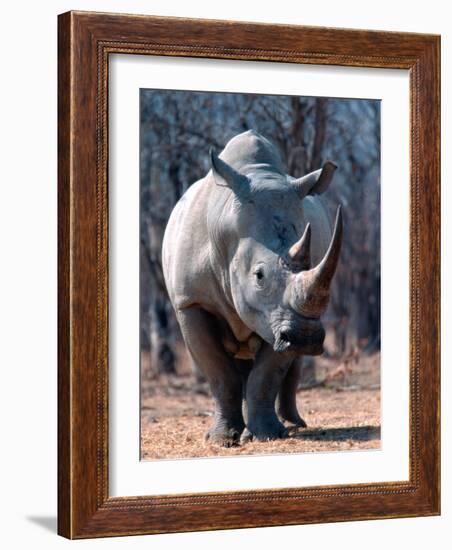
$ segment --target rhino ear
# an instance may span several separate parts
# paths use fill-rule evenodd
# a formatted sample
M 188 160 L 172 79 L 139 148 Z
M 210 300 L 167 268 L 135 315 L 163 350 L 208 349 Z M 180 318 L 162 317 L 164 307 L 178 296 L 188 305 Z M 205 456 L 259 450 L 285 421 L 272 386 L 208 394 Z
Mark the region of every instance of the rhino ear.
M 307 195 L 323 194 L 328 188 L 332 180 L 335 171 L 337 167 L 333 162 L 327 161 L 321 169 L 312 172 L 298 179 L 292 181 L 292 185 L 296 187 L 297 192 L 302 199 Z
M 238 172 L 218 156 L 212 148 L 210 150 L 210 156 L 212 171 L 216 184 L 220 186 L 226 186 L 232 189 L 237 196 L 242 197 L 249 192 L 249 182 L 246 177 Z

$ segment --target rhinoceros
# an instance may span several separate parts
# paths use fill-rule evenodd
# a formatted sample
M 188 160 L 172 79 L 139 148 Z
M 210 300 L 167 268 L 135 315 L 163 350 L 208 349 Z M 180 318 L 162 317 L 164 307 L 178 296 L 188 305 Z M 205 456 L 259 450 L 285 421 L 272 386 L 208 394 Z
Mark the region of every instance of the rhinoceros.
M 207 175 L 189 187 L 173 209 L 165 231 L 162 254 L 165 282 L 189 355 L 208 381 L 215 406 L 214 423 L 205 436 L 217 445 L 230 446 L 252 439 L 266 440 L 284 437 L 288 434 L 283 421 L 306 427 L 296 408 L 296 393 L 299 375 L 299 356 L 322 354 L 325 333 L 320 317 L 327 307 L 331 282 L 338 263 L 342 239 L 342 217 L 339 205 L 333 231 L 326 208 L 318 196 L 327 190 L 337 166 L 327 161 L 322 168 L 297 179 L 286 174 L 276 148 L 260 133 L 250 130 L 231 138 L 220 155 L 210 150 L 210 169 Z

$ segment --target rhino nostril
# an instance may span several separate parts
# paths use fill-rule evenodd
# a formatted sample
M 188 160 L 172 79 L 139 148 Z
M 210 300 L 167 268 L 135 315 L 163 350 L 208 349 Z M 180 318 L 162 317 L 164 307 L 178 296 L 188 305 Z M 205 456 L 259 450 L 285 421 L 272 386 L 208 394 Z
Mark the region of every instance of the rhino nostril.
M 282 341 L 290 343 L 291 339 L 290 341 L 289 332 L 284 330 L 280 332 L 280 338 Z
M 289 336 L 289 332 L 284 330 L 279 331 L 279 332 L 274 344 L 274 350 L 278 352 L 282 352 L 285 351 L 290 348 L 292 344 Z

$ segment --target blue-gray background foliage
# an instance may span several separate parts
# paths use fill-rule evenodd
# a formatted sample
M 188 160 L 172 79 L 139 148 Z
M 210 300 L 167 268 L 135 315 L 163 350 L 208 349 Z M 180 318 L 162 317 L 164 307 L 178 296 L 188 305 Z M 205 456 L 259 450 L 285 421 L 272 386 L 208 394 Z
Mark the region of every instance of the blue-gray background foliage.
M 365 351 L 378 351 L 380 344 L 380 101 L 372 100 L 154 90 L 142 89 L 140 102 L 141 266 L 141 348 L 151 352 L 151 365 L 155 373 L 177 371 L 175 348 L 180 337 L 173 313 L 166 294 L 161 271 L 161 245 L 163 233 L 172 208 L 187 188 L 209 170 L 208 150 L 212 145 L 219 152 L 234 135 L 249 129 L 256 129 L 278 147 L 289 175 L 298 177 L 319 168 L 327 158 L 340 166 L 324 199 L 332 211 L 339 202 L 344 206 L 344 244 L 325 324 L 330 337 L 327 352 L 338 356 L 346 354 L 357 347 Z

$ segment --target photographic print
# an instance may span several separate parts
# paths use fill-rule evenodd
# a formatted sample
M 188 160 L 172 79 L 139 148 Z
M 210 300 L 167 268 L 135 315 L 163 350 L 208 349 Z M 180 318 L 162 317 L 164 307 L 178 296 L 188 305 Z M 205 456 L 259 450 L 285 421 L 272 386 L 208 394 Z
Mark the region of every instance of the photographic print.
M 258 454 L 377 449 L 380 445 L 380 100 L 140 89 L 140 311 L 141 373 L 141 458 L 145 460 Z
M 69 11 L 58 18 L 58 532 L 67 539 L 438 515 L 440 511 L 440 310 L 440 109 L 440 36 L 421 34 Z

